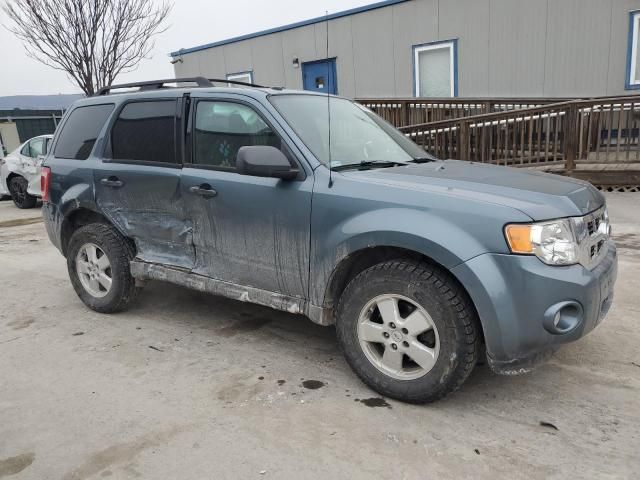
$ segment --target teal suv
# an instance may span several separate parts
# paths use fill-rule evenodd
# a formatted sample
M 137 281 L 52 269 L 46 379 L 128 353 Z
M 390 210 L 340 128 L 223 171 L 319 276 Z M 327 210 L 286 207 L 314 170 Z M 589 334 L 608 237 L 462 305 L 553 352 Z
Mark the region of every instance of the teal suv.
M 481 357 L 496 372 L 506 374 L 526 373 L 564 343 L 578 340 L 600 324 L 612 302 L 618 264 L 604 198 L 592 185 L 577 180 L 498 166 L 435 159 L 372 112 L 345 98 L 245 85 L 218 87 L 204 78 L 179 79 L 177 88 L 159 81 L 105 88 L 96 96 L 76 102 L 63 118 L 44 163 L 42 178 L 45 223 L 50 239 L 66 258 L 71 283 L 81 300 L 94 311 L 109 313 L 127 308 L 147 281 L 160 280 L 305 316 L 321 325 L 335 325 L 338 341 L 351 368 L 368 386 L 388 397 L 416 403 L 438 400 L 463 384 Z

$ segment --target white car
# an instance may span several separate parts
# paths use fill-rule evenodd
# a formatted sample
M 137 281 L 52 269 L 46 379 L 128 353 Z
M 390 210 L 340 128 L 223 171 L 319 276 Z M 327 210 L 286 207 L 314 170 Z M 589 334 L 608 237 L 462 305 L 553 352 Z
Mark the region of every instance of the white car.
M 0 160 L 0 197 L 10 195 L 18 208 L 25 209 L 34 207 L 41 196 L 40 177 L 42 163 L 46 154 L 53 135 L 42 135 L 31 139 L 21 145 L 15 150 Z

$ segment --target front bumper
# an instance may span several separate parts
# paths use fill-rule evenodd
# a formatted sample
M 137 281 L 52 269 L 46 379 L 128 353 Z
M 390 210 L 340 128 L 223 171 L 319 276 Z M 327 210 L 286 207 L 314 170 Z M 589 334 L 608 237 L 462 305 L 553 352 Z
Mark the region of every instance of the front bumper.
M 617 275 L 617 254 L 615 244 L 609 239 L 606 256 L 591 270 L 579 265 L 561 267 L 544 265 L 537 257 L 499 254 L 485 254 L 474 258 L 454 268 L 452 272 L 467 289 L 477 309 L 483 328 L 486 345 L 488 361 L 494 371 L 505 374 L 524 373 L 551 355 L 560 345 L 577 340 L 593 330 L 603 319 L 611 306 L 613 295 L 613 288 Z M 548 314 L 557 305 L 563 305 L 569 302 L 578 307 L 579 317 L 575 324 L 563 332 L 550 332 Z

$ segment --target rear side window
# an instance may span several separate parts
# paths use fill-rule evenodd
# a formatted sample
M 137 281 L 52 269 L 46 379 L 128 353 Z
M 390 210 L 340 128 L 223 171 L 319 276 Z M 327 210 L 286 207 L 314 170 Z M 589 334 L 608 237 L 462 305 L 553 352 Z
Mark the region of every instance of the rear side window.
M 106 121 L 115 107 L 112 103 L 104 105 L 94 105 L 76 108 L 72 111 L 61 132 L 55 147 L 54 156 L 60 158 L 82 160 L 86 160 L 90 155 L 96 140 Z
M 176 99 L 167 101 L 150 101 L 129 103 L 122 110 L 111 131 L 111 156 L 112 160 L 158 162 L 171 164 L 176 163 L 175 131 L 176 111 Z
M 44 146 L 45 140 L 44 138 L 38 138 L 40 139 L 35 139 L 30 142 L 30 154 L 29 156 L 33 158 L 37 158 L 39 156 L 44 154 L 45 152 Z

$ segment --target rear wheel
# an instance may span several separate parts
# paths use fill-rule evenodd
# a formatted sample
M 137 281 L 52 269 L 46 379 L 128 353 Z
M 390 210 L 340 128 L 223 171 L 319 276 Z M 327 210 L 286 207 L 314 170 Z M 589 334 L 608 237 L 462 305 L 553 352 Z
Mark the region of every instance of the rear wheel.
M 424 403 L 438 400 L 460 387 L 474 369 L 480 350 L 480 332 L 476 313 L 467 295 L 448 272 L 432 265 L 399 260 L 379 264 L 364 271 L 351 281 L 341 297 L 337 311 L 337 331 L 339 343 L 350 366 L 367 385 L 385 396 L 412 403 Z
M 80 298 L 89 308 L 102 313 L 111 313 L 123 310 L 134 300 L 139 291 L 130 272 L 130 260 L 134 258 L 134 251 L 125 239 L 111 226 L 104 224 L 97 223 L 81 227 L 72 234 L 67 251 L 67 263 L 69 274 L 73 287 Z
M 16 206 L 21 209 L 26 209 L 33 208 L 37 203 L 37 197 L 30 195 L 27 190 L 28 186 L 28 182 L 24 177 L 18 176 L 14 176 L 9 181 L 8 187 L 13 201 Z

